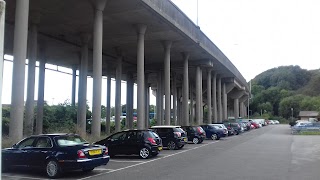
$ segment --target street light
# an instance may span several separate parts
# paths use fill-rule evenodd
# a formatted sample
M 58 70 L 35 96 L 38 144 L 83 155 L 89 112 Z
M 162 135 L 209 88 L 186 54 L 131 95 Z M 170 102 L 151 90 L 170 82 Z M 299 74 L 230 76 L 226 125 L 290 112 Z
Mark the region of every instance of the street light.
M 291 122 L 293 122 L 293 108 L 291 108 Z

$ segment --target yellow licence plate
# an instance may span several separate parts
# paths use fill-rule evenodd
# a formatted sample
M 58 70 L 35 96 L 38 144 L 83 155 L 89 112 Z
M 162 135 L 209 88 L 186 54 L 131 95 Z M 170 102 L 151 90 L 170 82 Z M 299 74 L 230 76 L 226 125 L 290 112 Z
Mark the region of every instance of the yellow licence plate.
M 184 138 L 184 141 L 187 142 L 187 138 Z
M 164 148 L 162 146 L 157 148 L 159 149 L 158 150 L 160 151 Z
M 99 155 L 103 152 L 102 151 L 101 149 L 96 149 L 98 150 L 89 150 L 89 155 L 91 156 L 95 155 Z

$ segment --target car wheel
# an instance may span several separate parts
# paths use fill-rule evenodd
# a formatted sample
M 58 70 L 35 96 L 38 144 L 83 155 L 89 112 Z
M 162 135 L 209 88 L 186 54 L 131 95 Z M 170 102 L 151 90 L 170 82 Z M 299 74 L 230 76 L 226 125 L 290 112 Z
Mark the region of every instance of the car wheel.
M 84 172 L 90 172 L 94 170 L 94 168 L 86 168 L 81 170 Z
M 150 150 L 148 148 L 144 147 L 141 149 L 140 148 L 139 154 L 142 159 L 147 159 L 150 155 Z
M 236 135 L 239 135 L 239 131 L 238 132 L 237 130 Z
M 219 140 L 219 138 L 217 134 L 212 134 L 211 137 L 212 140 Z
M 199 138 L 195 137 L 194 137 L 192 141 L 195 145 L 196 144 L 200 143 Z
M 58 161 L 53 160 L 49 160 L 46 165 L 46 172 L 48 177 L 51 178 L 55 178 L 59 177 L 59 176 L 61 172 L 60 168 L 57 162 Z
M 173 141 L 169 141 L 171 142 L 168 142 L 167 148 L 171 150 L 177 149 L 176 148 L 176 143 Z

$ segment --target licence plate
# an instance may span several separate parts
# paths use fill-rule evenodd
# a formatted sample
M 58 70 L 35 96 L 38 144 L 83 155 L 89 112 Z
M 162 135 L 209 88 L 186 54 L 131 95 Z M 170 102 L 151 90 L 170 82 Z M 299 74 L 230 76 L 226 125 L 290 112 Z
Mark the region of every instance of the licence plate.
M 103 152 L 102 151 L 101 149 L 96 149 L 98 150 L 89 150 L 89 155 L 91 156 L 95 155 L 99 155 Z
M 187 138 L 184 138 L 184 141 L 187 142 Z
M 164 148 L 162 146 L 157 148 L 159 149 L 158 150 L 160 151 Z

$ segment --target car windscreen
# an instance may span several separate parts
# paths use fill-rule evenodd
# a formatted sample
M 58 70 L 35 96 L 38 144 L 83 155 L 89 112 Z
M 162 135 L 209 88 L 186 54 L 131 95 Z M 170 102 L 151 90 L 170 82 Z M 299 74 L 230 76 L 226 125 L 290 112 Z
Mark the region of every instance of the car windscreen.
M 74 146 L 78 145 L 87 144 L 88 142 L 84 140 L 84 139 L 79 136 L 58 136 L 60 137 L 56 137 L 55 140 L 59 146 L 63 147 L 70 146 Z

